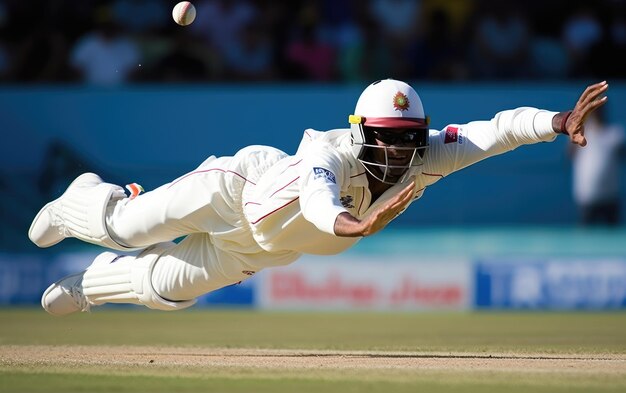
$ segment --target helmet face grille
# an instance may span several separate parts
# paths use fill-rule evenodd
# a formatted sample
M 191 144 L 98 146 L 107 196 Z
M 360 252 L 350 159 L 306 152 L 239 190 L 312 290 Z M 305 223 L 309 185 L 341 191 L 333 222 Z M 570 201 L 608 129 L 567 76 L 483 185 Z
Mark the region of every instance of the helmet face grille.
M 383 183 L 390 184 L 395 184 L 404 181 L 411 169 L 423 165 L 423 160 L 429 145 L 421 147 L 394 147 L 374 145 L 365 143 L 362 150 L 365 152 L 369 149 L 380 149 L 384 150 L 384 163 L 374 161 L 368 158 L 368 154 L 363 154 L 364 158 L 358 158 L 358 161 L 362 163 L 367 172 L 372 176 Z M 411 156 L 410 161 L 405 165 L 394 165 L 389 163 L 389 149 L 396 151 L 407 151 Z M 401 173 L 398 174 L 392 174 L 397 171 Z

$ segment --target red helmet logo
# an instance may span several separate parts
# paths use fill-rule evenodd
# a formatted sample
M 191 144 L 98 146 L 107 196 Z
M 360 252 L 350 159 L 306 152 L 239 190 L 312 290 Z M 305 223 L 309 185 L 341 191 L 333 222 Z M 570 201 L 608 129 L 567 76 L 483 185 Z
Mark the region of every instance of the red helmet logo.
M 395 109 L 396 110 L 401 111 L 405 111 L 409 109 L 410 104 L 409 100 L 407 96 L 401 92 L 397 92 L 395 96 L 393 98 L 393 105 Z

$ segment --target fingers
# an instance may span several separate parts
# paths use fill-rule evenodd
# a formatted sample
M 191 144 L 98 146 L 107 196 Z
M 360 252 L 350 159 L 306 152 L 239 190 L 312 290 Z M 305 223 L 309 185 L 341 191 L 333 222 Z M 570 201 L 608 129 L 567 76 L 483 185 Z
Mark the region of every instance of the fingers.
M 414 195 L 415 182 L 416 181 L 412 180 L 401 191 L 380 208 L 380 214 L 392 218 L 408 204 L 412 200 Z
M 578 101 L 577 106 L 580 106 L 584 111 L 589 111 L 598 107 L 606 102 L 607 98 L 606 96 L 599 99 L 598 97 L 603 94 L 607 92 L 609 85 L 605 80 L 596 84 L 588 86 L 582 94 Z
M 582 94 L 579 101 L 589 101 L 594 99 L 600 94 L 608 89 L 608 83 L 605 81 L 604 81 L 588 86 Z
M 587 144 L 586 138 L 582 134 L 572 135 L 571 141 L 572 143 L 582 147 L 585 147 Z
M 411 201 L 414 195 L 415 183 L 415 179 L 412 179 L 402 191 L 393 199 L 390 207 L 395 208 L 402 208 L 410 201 Z
M 589 105 L 591 108 L 591 110 L 594 110 L 601 106 L 605 104 L 609 97 L 605 96 L 591 102 Z
M 369 216 L 367 226 L 368 228 L 365 232 L 369 234 L 375 233 L 383 228 L 403 210 L 414 197 L 415 181 L 414 179 L 405 186 L 398 194 L 384 204 L 379 207 Z
M 603 96 L 607 91 L 609 86 L 606 80 L 598 83 L 588 86 L 582 94 L 576 104 L 572 114 L 568 120 L 567 128 L 572 143 L 582 147 L 586 146 L 587 141 L 584 135 L 584 124 L 589 115 L 598 108 L 606 103 L 608 99 L 607 96 Z

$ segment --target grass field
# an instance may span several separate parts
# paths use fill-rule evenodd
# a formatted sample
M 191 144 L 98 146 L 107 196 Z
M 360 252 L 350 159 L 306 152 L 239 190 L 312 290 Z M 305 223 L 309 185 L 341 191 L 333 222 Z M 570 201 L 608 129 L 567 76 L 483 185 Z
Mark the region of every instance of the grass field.
M 39 309 L 0 309 L 0 392 L 281 392 L 459 392 L 621 392 L 626 391 L 626 313 L 418 313 L 274 313 L 245 310 L 162 312 L 132 309 L 100 309 L 90 313 L 55 319 Z

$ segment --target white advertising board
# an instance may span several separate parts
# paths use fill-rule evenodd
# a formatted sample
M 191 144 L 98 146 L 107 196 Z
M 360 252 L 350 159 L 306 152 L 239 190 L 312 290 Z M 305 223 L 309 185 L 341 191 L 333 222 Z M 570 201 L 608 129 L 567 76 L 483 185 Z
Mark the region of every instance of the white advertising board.
M 264 309 L 295 310 L 380 310 L 393 311 L 422 310 L 464 310 L 470 308 L 472 300 L 472 267 L 468 260 L 410 260 L 405 256 L 401 258 L 362 257 L 356 258 L 339 257 L 327 258 L 306 257 L 288 266 L 264 270 L 256 277 L 257 291 L 256 301 L 258 307 Z

